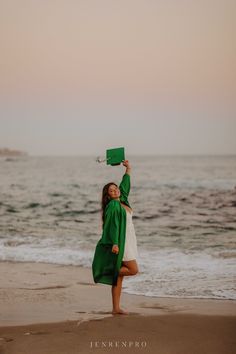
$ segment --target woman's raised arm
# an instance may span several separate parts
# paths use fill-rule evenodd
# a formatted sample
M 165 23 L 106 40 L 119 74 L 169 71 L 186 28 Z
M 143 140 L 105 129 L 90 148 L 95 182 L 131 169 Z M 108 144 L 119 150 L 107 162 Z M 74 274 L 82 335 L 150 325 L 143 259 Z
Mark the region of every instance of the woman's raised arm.
M 126 168 L 126 172 L 125 173 L 130 175 L 131 169 L 131 167 L 128 160 L 125 160 L 122 162 L 123 166 L 127 167 Z
M 129 205 L 128 200 L 128 198 L 130 190 L 130 171 L 131 169 L 128 160 L 125 160 L 123 163 L 123 164 L 126 168 L 126 172 L 124 174 L 122 178 L 122 180 L 119 186 L 120 192 L 121 192 L 120 201 L 125 203 L 125 204 Z

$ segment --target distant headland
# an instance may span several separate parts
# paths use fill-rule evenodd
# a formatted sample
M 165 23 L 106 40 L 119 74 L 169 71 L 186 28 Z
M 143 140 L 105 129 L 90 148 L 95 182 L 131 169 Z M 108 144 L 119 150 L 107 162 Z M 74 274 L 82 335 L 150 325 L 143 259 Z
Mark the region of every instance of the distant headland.
M 28 155 L 28 153 L 23 151 L 13 149 L 5 148 L 0 148 L 0 156 L 7 156 L 5 157 L 11 156 L 9 157 L 14 156 L 12 157 L 17 156 L 24 156 Z

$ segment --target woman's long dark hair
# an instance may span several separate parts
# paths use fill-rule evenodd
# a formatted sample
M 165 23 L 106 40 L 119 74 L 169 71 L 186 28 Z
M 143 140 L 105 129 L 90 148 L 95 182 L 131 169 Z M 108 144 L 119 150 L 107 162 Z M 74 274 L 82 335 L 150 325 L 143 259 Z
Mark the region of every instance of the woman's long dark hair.
M 118 187 L 116 183 L 112 182 L 111 182 L 107 184 L 103 187 L 102 196 L 101 204 L 102 208 L 102 227 L 104 226 L 105 216 L 105 209 L 107 205 L 111 199 L 111 198 L 108 193 L 108 190 L 111 185 L 114 185 Z

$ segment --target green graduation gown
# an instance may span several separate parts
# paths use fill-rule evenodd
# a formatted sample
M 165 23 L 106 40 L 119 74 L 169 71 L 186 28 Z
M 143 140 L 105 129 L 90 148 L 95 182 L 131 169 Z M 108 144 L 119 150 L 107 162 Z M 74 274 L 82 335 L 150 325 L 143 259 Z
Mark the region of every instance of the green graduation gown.
M 121 202 L 127 205 L 131 208 L 128 199 L 130 188 L 130 174 L 125 173 L 119 186 L 120 192 L 120 201 L 113 199 L 106 205 L 103 230 L 101 239 L 97 243 L 92 264 L 92 268 L 93 278 L 95 283 L 101 283 L 109 285 L 116 285 L 123 258 L 124 252 L 126 229 L 126 210 L 121 206 Z M 119 252 L 118 254 L 111 252 L 113 244 L 117 244 L 119 248 Z

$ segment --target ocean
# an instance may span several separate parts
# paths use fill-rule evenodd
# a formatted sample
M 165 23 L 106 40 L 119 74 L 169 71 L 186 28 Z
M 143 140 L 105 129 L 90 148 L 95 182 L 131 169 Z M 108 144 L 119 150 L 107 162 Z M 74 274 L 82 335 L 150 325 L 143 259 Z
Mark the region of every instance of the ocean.
M 133 210 L 133 221 L 137 237 L 139 274 L 133 277 L 125 277 L 123 284 L 123 292 L 148 296 L 165 297 L 227 299 L 236 299 L 236 156 L 128 156 L 132 168 L 131 175 L 131 187 L 129 200 Z M 94 251 L 102 232 L 101 211 L 100 199 L 103 186 L 109 182 L 119 183 L 125 171 L 125 166 L 108 166 L 104 163 L 96 163 L 96 156 L 59 157 L 21 156 L 23 157 L 0 158 L 0 261 L 41 262 L 74 265 L 91 268 Z

